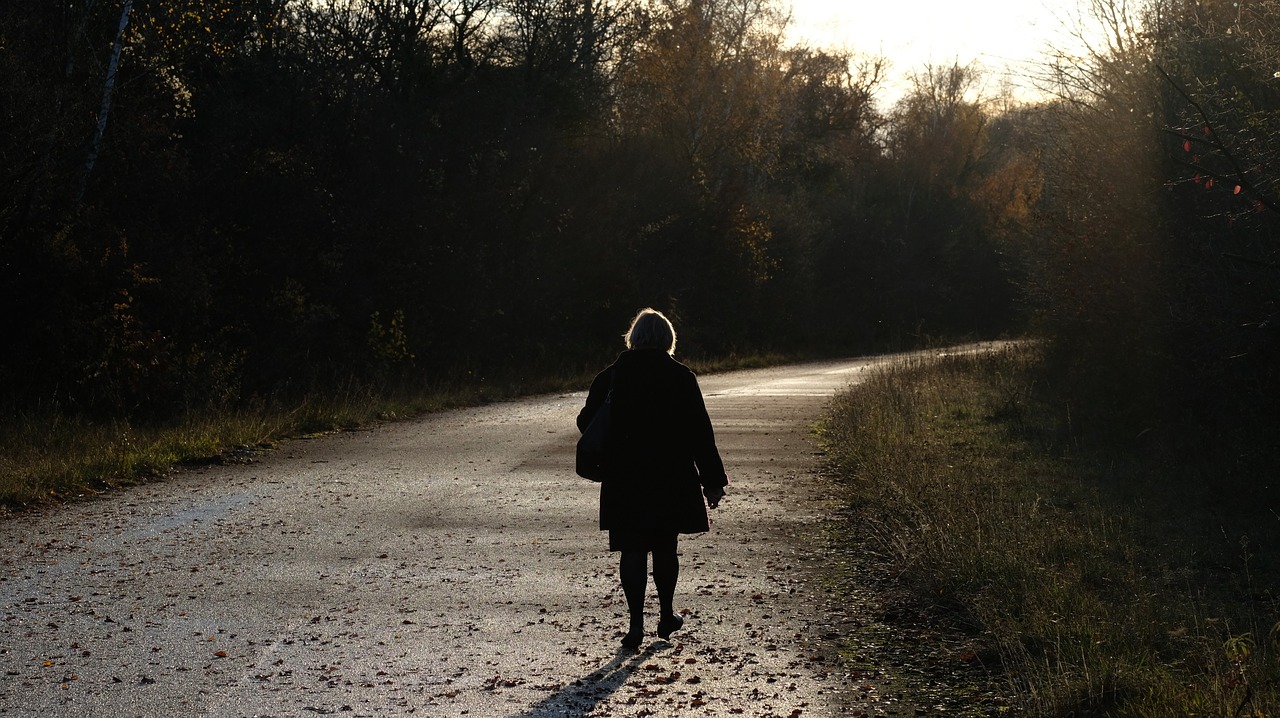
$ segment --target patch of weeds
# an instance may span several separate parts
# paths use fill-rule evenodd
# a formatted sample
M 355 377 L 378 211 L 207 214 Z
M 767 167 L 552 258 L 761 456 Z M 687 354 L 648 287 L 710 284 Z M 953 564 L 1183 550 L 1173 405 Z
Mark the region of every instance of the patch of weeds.
M 1072 435 L 1068 416 L 1041 387 L 1035 350 L 1021 348 L 976 358 L 959 357 L 887 370 L 837 400 L 820 431 L 833 467 L 857 509 L 861 529 L 892 560 L 895 587 L 940 617 L 969 623 L 1000 655 L 999 666 L 1016 692 L 1018 709 L 1029 715 L 1270 715 L 1278 706 L 1276 571 L 1268 550 L 1280 534 L 1264 493 L 1231 473 L 1231 449 L 1192 462 L 1168 460 L 1178 452 L 1089 447 Z
M 859 508 L 846 508 L 808 539 L 821 547 L 824 555 L 822 574 L 824 591 L 840 598 L 828 606 L 826 620 L 844 669 L 854 678 L 851 710 L 864 710 L 869 704 L 877 715 L 896 717 L 941 714 L 963 718 L 987 718 L 1006 714 L 1011 703 L 1008 686 L 998 670 L 999 654 L 963 613 L 904 590 L 897 578 L 897 566 L 880 544 Z

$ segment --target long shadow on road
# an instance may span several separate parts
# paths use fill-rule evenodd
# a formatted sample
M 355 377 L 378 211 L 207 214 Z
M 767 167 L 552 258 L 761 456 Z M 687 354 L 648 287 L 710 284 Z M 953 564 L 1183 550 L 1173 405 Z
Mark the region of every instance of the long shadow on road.
M 617 691 L 640 666 L 658 652 L 651 646 L 639 653 L 628 649 L 620 649 L 610 661 L 577 680 L 526 710 L 509 718 L 583 718 L 597 709 L 600 703 Z

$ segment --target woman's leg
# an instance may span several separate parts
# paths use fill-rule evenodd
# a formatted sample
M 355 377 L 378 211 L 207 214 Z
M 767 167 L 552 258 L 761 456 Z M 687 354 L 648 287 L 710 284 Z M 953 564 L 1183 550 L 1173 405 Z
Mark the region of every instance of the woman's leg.
M 631 551 L 623 550 L 620 556 L 620 579 L 629 610 L 630 620 L 629 630 L 622 642 L 624 646 L 637 649 L 643 637 L 645 591 L 647 586 L 647 551 Z
M 661 616 L 666 617 L 674 614 L 673 605 L 674 595 L 679 573 L 679 562 L 677 552 L 673 551 L 655 551 L 653 555 L 653 576 L 659 597 L 660 603 Z
M 674 595 L 679 573 L 679 561 L 674 538 L 671 544 L 653 552 L 653 575 L 660 602 L 660 621 L 658 627 L 658 635 L 665 640 L 672 632 L 679 629 L 683 624 L 683 619 L 674 612 Z

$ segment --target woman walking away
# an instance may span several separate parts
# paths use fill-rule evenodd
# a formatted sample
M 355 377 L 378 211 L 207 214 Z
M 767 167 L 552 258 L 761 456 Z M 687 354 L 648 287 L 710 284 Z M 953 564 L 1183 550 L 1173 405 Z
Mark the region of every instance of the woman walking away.
M 677 535 L 709 531 L 707 505 L 714 509 L 723 497 L 728 480 L 715 443 L 713 429 L 694 373 L 673 358 L 677 336 L 669 320 L 657 310 L 644 309 L 635 317 L 625 337 L 626 350 L 593 380 L 584 408 L 577 417 L 577 427 L 583 432 L 609 396 L 611 408 L 607 444 L 608 454 L 600 496 L 600 528 L 609 532 L 609 550 L 620 553 L 620 578 L 630 613 L 630 625 L 621 645 L 637 650 L 643 638 L 648 555 L 653 554 L 653 578 L 661 601 L 657 635 L 664 640 L 683 625 L 683 618 L 675 613 L 673 603 L 679 569 Z

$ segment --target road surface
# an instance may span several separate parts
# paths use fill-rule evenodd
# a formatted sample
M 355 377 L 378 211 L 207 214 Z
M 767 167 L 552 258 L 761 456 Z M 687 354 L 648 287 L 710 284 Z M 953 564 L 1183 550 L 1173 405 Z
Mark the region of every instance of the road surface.
M 596 513 L 597 486 L 573 475 L 574 421 L 585 394 L 545 396 L 443 413 L 369 429 L 289 442 L 244 464 L 193 468 L 160 482 L 77 503 L 3 517 L 0 533 L 0 716 L 469 716 L 525 718 L 608 716 L 807 716 L 884 714 L 892 702 L 873 684 L 835 661 L 827 593 L 816 570 L 825 559 L 817 533 L 829 510 L 809 432 L 831 394 L 864 377 L 876 359 L 708 375 L 700 380 L 732 483 L 709 534 L 683 538 L 677 608 L 687 612 L 685 628 L 666 642 L 655 637 L 657 598 L 650 596 L 648 635 L 639 654 L 618 649 L 627 609 Z

